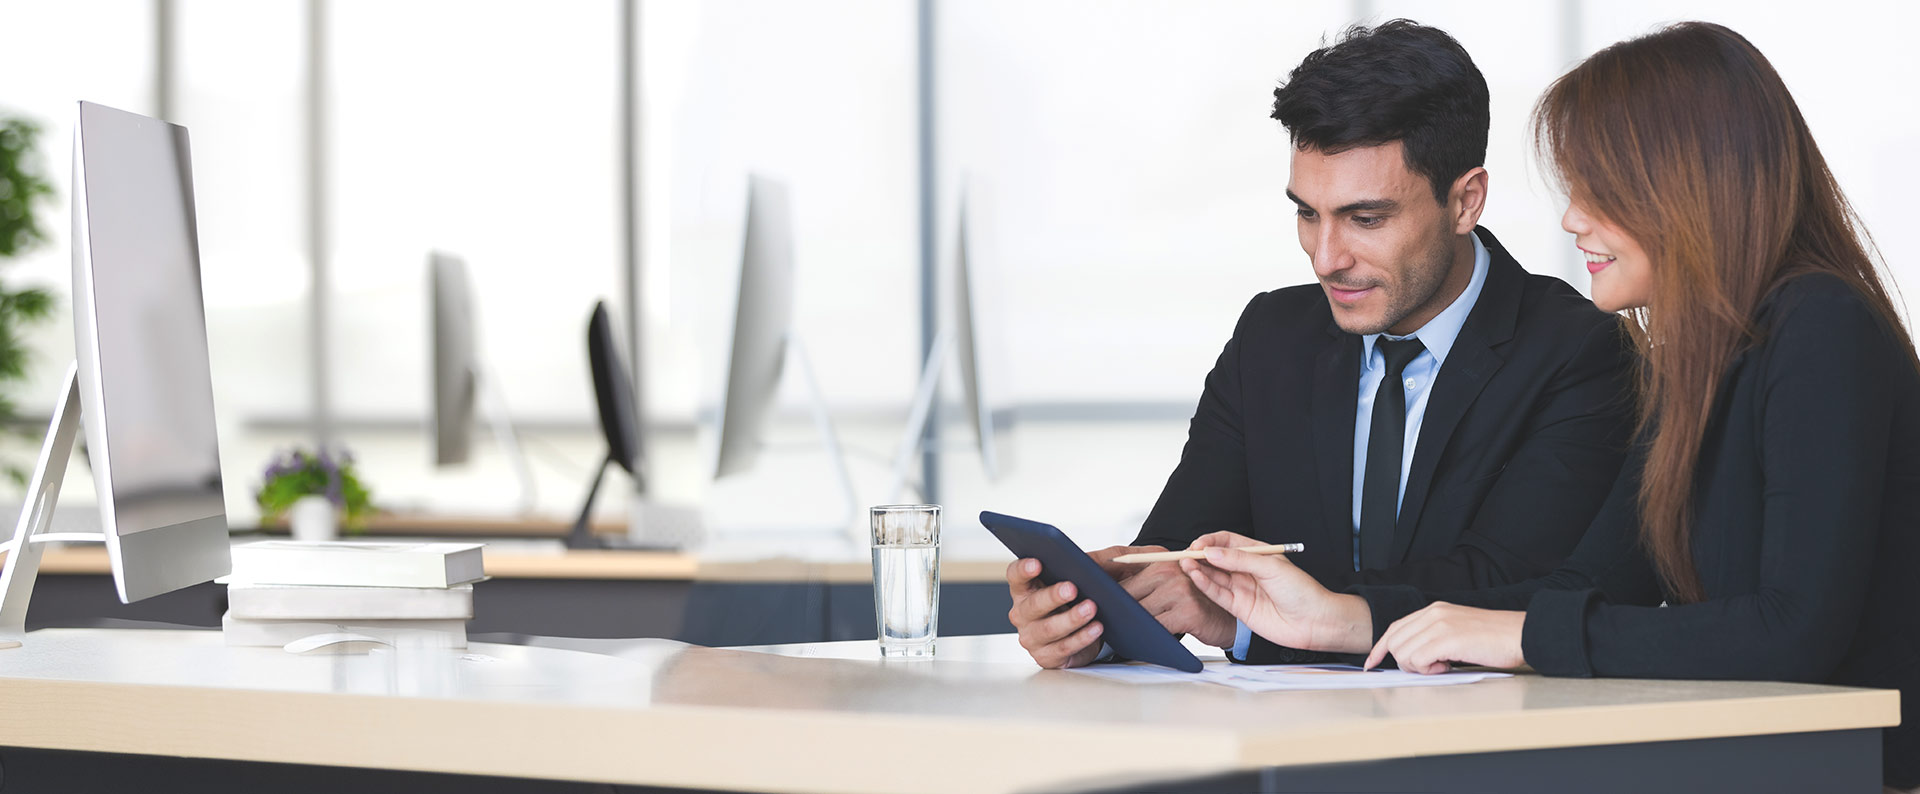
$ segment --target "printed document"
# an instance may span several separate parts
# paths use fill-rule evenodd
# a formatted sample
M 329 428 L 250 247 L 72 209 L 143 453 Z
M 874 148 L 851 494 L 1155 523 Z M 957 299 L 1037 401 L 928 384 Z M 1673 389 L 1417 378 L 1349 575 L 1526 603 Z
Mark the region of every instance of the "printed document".
M 1487 671 L 1457 671 L 1433 675 L 1421 675 L 1394 669 L 1363 670 L 1358 666 L 1339 664 L 1239 665 L 1223 662 L 1208 662 L 1201 673 L 1188 673 L 1143 663 L 1113 664 L 1073 668 L 1069 672 L 1123 682 L 1141 684 L 1178 683 L 1208 683 L 1257 692 L 1292 690 L 1366 689 L 1467 684 L 1489 679 L 1511 677 L 1510 673 Z

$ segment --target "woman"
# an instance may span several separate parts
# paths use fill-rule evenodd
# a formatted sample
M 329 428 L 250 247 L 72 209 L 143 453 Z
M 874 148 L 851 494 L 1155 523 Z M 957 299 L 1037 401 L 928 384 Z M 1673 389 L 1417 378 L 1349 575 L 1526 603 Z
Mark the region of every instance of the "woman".
M 1261 635 L 1286 646 L 1369 655 L 1369 666 L 1391 654 L 1402 669 L 1439 673 L 1451 662 L 1531 667 L 1546 675 L 1806 681 L 1902 689 L 1902 726 L 1885 731 L 1885 781 L 1903 789 L 1920 783 L 1920 535 L 1920 363 L 1874 267 L 1867 243 L 1790 94 L 1767 60 L 1746 39 L 1719 25 L 1686 22 L 1600 51 L 1551 86 L 1535 110 L 1536 143 L 1571 200 L 1562 224 L 1586 255 L 1596 305 L 1623 314 L 1642 354 L 1637 445 L 1614 490 L 1569 561 L 1545 578 L 1487 591 L 1429 594 L 1403 587 L 1363 587 L 1331 594 L 1285 560 L 1230 550 L 1252 541 L 1226 532 L 1206 536 L 1207 560 L 1182 562 L 1199 589 Z

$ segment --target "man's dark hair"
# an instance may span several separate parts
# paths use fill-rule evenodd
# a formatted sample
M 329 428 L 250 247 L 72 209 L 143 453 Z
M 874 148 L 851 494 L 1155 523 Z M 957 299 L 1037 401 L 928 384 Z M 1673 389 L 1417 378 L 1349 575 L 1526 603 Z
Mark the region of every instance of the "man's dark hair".
M 1430 180 L 1436 199 L 1444 204 L 1452 182 L 1470 169 L 1484 165 L 1490 121 L 1488 85 L 1463 47 L 1445 31 L 1397 18 L 1372 28 L 1357 25 L 1348 29 L 1338 42 L 1310 53 L 1275 92 L 1272 117 L 1283 123 L 1296 147 L 1335 154 L 1351 149 L 1402 141 L 1407 167 Z

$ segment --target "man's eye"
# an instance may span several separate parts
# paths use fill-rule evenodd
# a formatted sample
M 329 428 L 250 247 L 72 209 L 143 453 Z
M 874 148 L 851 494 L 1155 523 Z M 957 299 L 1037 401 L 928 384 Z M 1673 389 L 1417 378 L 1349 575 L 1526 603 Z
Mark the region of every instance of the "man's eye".
M 1378 216 L 1355 215 L 1353 219 L 1355 223 L 1363 228 L 1373 228 L 1377 227 L 1383 223 L 1385 218 Z
M 1310 221 L 1316 219 L 1317 217 L 1316 213 L 1310 209 L 1300 208 L 1295 212 L 1300 219 Z

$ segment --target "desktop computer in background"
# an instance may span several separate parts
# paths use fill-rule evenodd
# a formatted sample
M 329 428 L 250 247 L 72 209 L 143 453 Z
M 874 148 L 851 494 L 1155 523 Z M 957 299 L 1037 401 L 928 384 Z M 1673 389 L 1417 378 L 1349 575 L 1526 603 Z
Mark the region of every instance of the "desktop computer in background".
M 595 304 L 588 321 L 586 344 L 599 423 L 607 449 L 594 474 L 575 523 L 565 543 L 570 548 L 678 549 L 690 544 L 700 532 L 698 511 L 659 502 L 647 495 L 645 459 L 640 446 L 640 418 L 627 369 L 617 345 L 611 316 L 604 300 Z M 591 515 L 608 469 L 616 466 L 627 473 L 632 485 L 629 503 L 629 532 L 624 536 L 599 537 L 591 531 Z
M 720 402 L 711 472 L 716 480 L 750 469 L 766 444 L 766 427 L 790 356 L 797 365 L 807 391 L 813 418 L 835 487 L 839 490 L 840 516 L 823 526 L 819 519 L 797 518 L 784 530 L 857 538 L 864 545 L 866 528 L 857 525 L 860 515 L 846 461 L 825 400 L 812 371 L 805 346 L 793 323 L 794 263 L 791 207 L 787 187 L 779 181 L 757 175 L 749 177 L 747 215 Z M 715 533 L 753 531 L 715 526 Z
M 229 574 L 231 567 L 205 322 L 188 135 L 184 127 L 83 101 L 78 108 L 73 160 L 72 244 L 77 362 L 67 374 L 0 577 L 0 647 L 17 646 L 25 632 L 25 618 L 44 542 L 105 542 L 119 599 L 130 603 Z M 83 425 L 99 503 L 102 533 L 57 532 L 50 525 L 76 435 Z
M 467 463 L 472 450 L 472 433 L 481 394 L 491 403 L 488 412 L 496 439 L 514 469 L 520 488 L 518 510 L 523 515 L 534 512 L 538 500 L 531 468 L 521 450 L 500 384 L 484 366 L 478 353 L 476 310 L 468 270 L 463 258 L 437 251 L 429 253 L 432 380 L 432 430 L 436 466 L 447 466 Z
M 990 482 L 999 478 L 1004 463 L 997 449 L 995 424 L 985 387 L 980 325 L 976 314 L 979 292 L 971 259 L 975 223 L 970 223 L 969 211 L 973 208 L 967 191 L 962 190 L 953 253 L 952 279 L 946 284 L 947 318 L 939 325 L 910 406 L 908 421 L 894 460 L 892 485 L 887 496 L 890 501 L 901 501 L 916 454 L 921 451 L 927 425 L 940 425 L 936 414 L 942 381 L 946 380 L 948 358 L 957 357 L 961 404 L 973 431 L 982 466 Z M 929 490 L 925 482 L 916 488 L 923 502 Z M 937 432 L 934 453 L 945 452 L 938 445 Z

